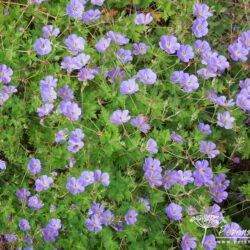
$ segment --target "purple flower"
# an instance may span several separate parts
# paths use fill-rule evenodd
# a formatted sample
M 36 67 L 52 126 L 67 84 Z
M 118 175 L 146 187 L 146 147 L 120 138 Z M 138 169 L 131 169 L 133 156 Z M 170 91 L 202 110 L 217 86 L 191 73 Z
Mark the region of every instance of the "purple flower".
M 217 74 L 215 72 L 211 71 L 210 70 L 206 68 L 201 68 L 203 69 L 199 69 L 197 72 L 197 74 L 201 76 L 203 79 L 207 80 L 207 79 L 216 77 Z
M 202 243 L 202 246 L 207 250 L 212 250 L 216 248 L 217 244 L 215 236 L 212 234 L 208 235 L 206 235 Z
M 208 215 L 210 225 L 215 227 L 215 226 L 217 227 L 222 219 L 223 219 L 223 215 L 221 211 L 220 212 L 221 208 L 216 204 L 215 204 L 214 205 L 210 207 L 205 210 L 205 215 Z
M 41 87 L 40 90 L 41 88 L 41 93 L 42 101 L 45 102 L 52 102 L 57 98 L 57 94 L 56 93 L 52 87 Z
M 236 156 L 232 158 L 232 161 L 237 164 L 239 164 L 241 160 L 239 159 L 241 158 Z
M 177 52 L 177 55 L 179 59 L 183 62 L 189 62 L 190 59 L 194 58 L 194 53 L 192 47 L 189 45 L 180 45 L 180 47 Z
M 220 127 L 224 127 L 226 129 L 232 129 L 233 127 L 232 122 L 236 119 L 233 117 L 231 117 L 229 112 L 227 111 L 223 113 L 219 113 L 217 117 L 218 121 L 219 122 L 217 122 Z
M 249 52 L 250 50 L 250 30 L 243 32 L 240 38 L 239 39 L 240 42 L 244 45 L 246 49 L 248 49 Z
M 61 63 L 61 67 L 62 69 L 66 69 L 68 73 L 72 72 L 73 70 L 77 69 L 75 62 L 75 58 L 74 58 L 70 56 L 66 56 Z
M 182 250 L 186 250 L 195 249 L 197 245 L 196 243 L 196 239 L 195 237 L 191 237 L 189 233 L 187 231 L 187 234 L 186 232 L 182 238 L 181 244 Z
M 9 68 L 4 64 L 0 64 L 0 83 L 2 83 L 2 82 L 6 84 L 10 83 L 12 74 L 13 74 L 13 70 L 9 67 Z
M 4 236 L 5 240 L 9 243 L 12 243 L 16 241 L 17 239 L 16 235 L 14 234 L 5 234 Z
M 146 25 L 152 22 L 153 20 L 153 18 L 150 13 L 147 13 L 146 15 L 142 13 L 141 13 L 137 15 L 134 21 L 136 23 L 134 24 L 141 25 Z
M 248 51 L 242 44 L 243 43 L 237 42 L 236 42 L 232 44 L 228 47 L 228 50 L 232 59 L 235 61 L 239 61 L 239 60 L 243 61 L 247 61 Z
M 194 6 L 193 15 L 197 16 L 198 17 L 202 17 L 206 19 L 209 17 L 213 16 L 214 15 L 210 12 L 209 11 L 209 7 L 205 4 L 195 4 Z
M 66 135 L 67 137 L 66 132 L 68 131 L 67 127 L 66 129 L 61 130 L 56 133 L 55 142 L 57 143 L 64 142 L 66 139 Z
M 17 92 L 17 90 L 15 86 L 11 85 L 8 86 L 4 85 L 3 84 L 2 89 L 3 95 L 6 94 L 10 95 Z
M 104 39 L 106 38 L 101 38 L 97 43 L 95 46 L 96 50 L 101 53 L 106 51 L 109 47 L 111 42 L 111 39 L 110 38 Z
M 125 216 L 124 218 L 125 220 L 128 225 L 132 225 L 136 223 L 137 219 L 137 215 L 138 215 L 136 211 L 134 210 L 128 210 L 128 211 Z
M 89 69 L 84 67 L 84 68 L 81 69 L 77 75 L 79 81 L 85 81 L 94 79 L 96 73 L 97 75 L 98 71 L 95 69 Z
M 162 184 L 165 189 L 168 190 L 176 183 L 177 183 L 178 178 L 178 174 L 177 171 L 173 170 L 166 170 L 162 179 Z
M 203 160 L 201 161 L 197 161 L 195 164 L 196 169 L 193 173 L 194 178 L 194 184 L 199 187 L 200 186 L 204 185 L 206 186 L 210 186 L 212 182 L 211 180 L 213 176 L 213 174 L 212 169 L 208 167 L 209 165 L 209 164 L 207 160 Z
M 60 96 L 62 97 L 64 101 L 71 101 L 74 97 L 73 91 L 72 91 L 68 85 L 64 85 L 63 87 L 58 90 L 59 97 Z
M 129 43 L 129 39 L 124 35 L 120 33 L 115 33 L 112 31 L 108 31 L 107 34 L 108 37 L 118 45 L 124 45 L 128 43 Z
M 155 140 L 151 138 L 147 141 L 146 146 L 146 148 L 149 153 L 153 154 L 157 154 L 158 150 L 157 148 L 157 144 Z
M 146 121 L 145 117 L 142 115 L 140 115 L 135 118 L 131 119 L 131 125 L 132 125 L 140 130 L 141 132 L 147 134 L 150 129 L 151 128 L 149 124 Z
M 157 77 L 156 73 L 151 70 L 152 69 L 147 68 L 145 69 L 139 70 L 136 76 L 140 79 L 140 81 L 144 83 L 145 84 L 150 85 L 155 83 L 157 79 Z
M 192 172 L 190 171 L 186 171 L 178 170 L 177 173 L 177 181 L 180 185 L 184 186 L 188 184 L 188 183 L 192 183 L 194 180 L 194 178 L 192 176 Z
M 110 121 L 115 124 L 120 125 L 125 123 L 129 121 L 131 117 L 129 115 L 129 111 L 127 110 L 117 110 L 115 111 L 114 111 L 112 115 L 110 117 Z
M 56 37 L 58 36 L 60 32 L 59 28 L 55 28 L 51 25 L 47 25 L 42 28 L 44 38 Z
M 200 144 L 200 152 L 206 154 L 207 154 L 208 158 L 215 158 L 219 153 L 220 155 L 220 151 L 216 149 L 216 144 L 210 141 L 206 142 L 207 141 L 201 141 Z
M 73 68 L 76 69 L 80 69 L 86 65 L 87 65 L 90 59 L 90 56 L 83 53 L 82 53 L 78 55 L 73 58 L 73 62 L 74 64 Z
M 222 173 L 221 173 L 216 177 L 215 176 L 214 181 L 215 189 L 219 189 L 220 191 L 224 191 L 229 186 L 230 182 L 229 180 L 226 180 L 226 175 Z M 212 191 L 214 187 L 212 185 L 211 187 Z
M 126 81 L 124 81 L 122 82 L 120 88 L 120 92 L 125 95 L 128 95 L 133 94 L 137 92 L 138 92 L 139 89 L 139 85 L 136 83 L 135 79 L 130 79 Z
M 0 93 L 0 105 L 1 107 L 4 103 L 5 102 L 9 99 L 9 95 L 6 93 Z
M 183 144 L 183 140 L 181 135 L 177 134 L 175 131 L 172 131 L 171 134 L 171 140 L 174 142 L 176 142 L 180 144 Z
M 206 135 L 210 135 L 212 132 L 210 126 L 210 125 L 202 123 L 199 123 L 198 126 L 198 130 L 202 132 L 202 133 Z
M 77 141 L 82 140 L 84 137 L 85 136 L 81 129 L 78 128 L 76 129 L 75 130 L 71 132 L 70 136 L 70 140 Z
M 2 160 L 0 160 L 0 170 L 6 170 L 6 163 Z
M 81 149 L 84 147 L 84 143 L 80 140 L 76 141 L 71 139 L 68 141 L 67 151 L 68 150 L 69 152 L 76 153 Z
M 109 186 L 110 181 L 109 180 L 109 174 L 107 173 L 102 173 L 101 170 L 96 170 L 94 173 L 94 178 L 95 182 L 97 182 L 98 184 L 98 182 L 102 183 L 103 186 Z
M 68 16 L 75 18 L 76 18 L 80 19 L 82 16 L 84 9 L 84 5 L 78 0 L 71 0 L 71 3 L 67 5 L 66 9 Z
M 126 64 L 128 62 L 133 60 L 132 54 L 130 50 L 126 50 L 122 48 L 121 48 L 117 51 L 116 55 L 119 60 L 123 63 Z
M 28 165 L 29 171 L 34 174 L 38 174 L 41 170 L 41 163 L 39 159 L 32 158 L 29 162 Z
M 180 81 L 180 82 L 183 87 L 184 91 L 189 92 L 190 92 L 199 88 L 199 85 L 197 77 L 194 75 L 189 75 L 188 73 L 184 73 Z
M 144 173 L 144 176 L 146 180 L 147 180 L 149 184 L 152 188 L 157 187 L 162 185 L 162 177 L 160 172 L 158 171 L 149 170 Z
M 28 221 L 29 220 L 23 219 L 22 218 L 19 222 L 19 227 L 22 231 L 26 231 L 30 229 L 30 225 Z
M 100 218 L 102 212 L 103 213 L 104 211 L 104 207 L 103 205 L 99 203 L 93 202 L 93 204 L 91 208 L 89 209 L 88 214 L 88 215 L 92 215 L 95 214 L 99 216 Z
M 36 190 L 37 192 L 41 192 L 41 191 L 49 189 L 49 186 L 53 183 L 53 179 L 52 178 L 45 175 L 42 175 L 40 178 L 35 181 Z
M 126 72 L 121 70 L 120 67 L 116 67 L 112 70 L 106 71 L 104 73 L 105 77 L 108 77 L 110 82 L 113 83 L 117 81 L 119 79 L 123 79 L 121 80 L 125 79 L 125 76 Z
M 173 203 L 171 203 L 166 207 L 165 212 L 169 218 L 174 220 L 177 221 L 181 220 L 182 216 L 182 207 L 177 204 Z
M 241 80 L 239 81 L 239 85 L 242 89 L 245 88 L 250 87 L 250 78 L 246 78 L 245 80 Z
M 215 202 L 220 203 L 224 200 L 226 200 L 228 196 L 228 193 L 224 191 L 220 191 L 219 189 L 214 189 L 214 190 L 209 192 L 210 196 L 211 195 Z
M 75 178 L 74 177 L 70 177 L 68 180 L 67 185 L 66 183 L 66 187 L 71 193 L 71 194 L 75 195 L 76 194 L 84 191 L 85 189 L 81 182 Z
M 238 94 L 236 98 L 236 102 L 237 106 L 241 108 L 242 110 L 246 111 L 250 111 L 250 98 L 247 96 L 243 94 Z
M 232 223 L 230 224 L 226 224 L 224 227 L 224 234 L 229 240 L 233 241 L 237 241 L 237 239 L 243 236 L 244 236 L 244 232 L 240 226 L 236 223 Z
M 110 225 L 111 225 L 112 220 L 114 216 L 110 211 L 111 210 L 107 210 L 101 213 L 101 223 L 107 226 Z
M 58 230 L 56 231 L 60 230 L 62 225 L 61 224 L 61 220 L 59 219 L 52 218 L 47 225 L 47 227 L 49 227 L 53 229 L 54 230 Z
M 24 242 L 27 244 L 32 244 L 33 243 L 32 238 L 30 234 L 26 234 L 24 238 Z M 23 249 L 26 250 L 24 249 L 29 250 L 33 250 L 33 248 L 28 249 L 30 248 L 28 248 Z
M 91 9 L 87 11 L 83 14 L 82 21 L 89 23 L 90 23 L 94 22 L 100 18 L 101 13 L 98 9 L 92 10 L 94 9 Z
M 223 107 L 233 107 L 235 103 L 234 103 L 233 99 L 231 99 L 227 101 L 225 96 L 219 96 L 214 100 L 214 104 L 215 103 Z
M 61 104 L 60 108 L 60 112 L 61 112 L 69 119 L 74 122 L 78 120 L 80 118 L 81 114 L 81 110 L 78 105 L 77 103 L 68 101 L 69 102 L 62 101 Z
M 207 41 L 197 40 L 196 39 L 194 46 L 195 50 L 198 54 L 202 56 L 205 53 L 211 52 L 211 48 L 208 42 Z
M 68 47 L 69 51 L 73 53 L 73 54 L 77 54 L 77 53 L 82 51 L 84 49 L 85 41 L 82 37 L 79 37 L 75 34 L 71 34 L 73 35 L 69 35 L 67 39 L 65 41 L 65 45 Z
M 76 161 L 74 157 L 69 157 L 69 167 L 72 168 L 73 168 L 75 163 L 76 163 Z
M 171 75 L 170 80 L 172 83 L 177 83 L 175 84 L 181 83 L 185 73 L 183 72 L 185 71 L 174 71 L 172 77 Z
M 215 102 L 218 96 L 217 96 L 216 92 L 215 92 L 212 90 L 208 90 L 206 94 L 207 94 L 207 99 L 210 101 Z
M 46 75 L 45 79 L 40 81 L 40 86 L 43 88 L 52 88 L 57 86 L 58 79 L 57 78 L 53 78 L 53 76 L 49 76 L 51 75 L 47 76 Z
M 43 104 L 41 107 L 37 108 L 37 112 L 39 117 L 43 117 L 49 115 L 52 111 L 54 106 L 52 105 L 54 104 Z
M 24 201 L 30 196 L 30 192 L 28 191 L 24 188 L 21 189 L 16 191 L 16 195 L 18 198 L 19 199 L 17 200 Z
M 115 224 L 111 225 L 114 230 L 118 232 L 123 231 L 124 230 L 124 226 L 122 222 L 115 222 L 113 223 Z
M 133 46 L 134 49 L 133 52 L 134 55 L 142 55 L 146 54 L 148 46 L 144 43 L 134 43 Z
M 221 55 L 220 55 L 217 57 L 212 56 L 208 61 L 207 63 L 209 70 L 214 71 L 212 70 L 216 71 L 223 72 L 224 70 L 229 68 L 229 65 L 230 67 L 228 60 L 227 62 L 227 58 Z
M 159 44 L 160 48 L 169 54 L 173 54 L 180 49 L 180 45 L 177 41 L 177 38 L 175 36 L 171 35 L 165 35 L 161 36 Z
M 195 37 L 199 38 L 207 35 L 208 31 L 208 22 L 202 17 L 198 17 L 200 18 L 195 19 L 192 27 L 192 30 L 195 36 Z
M 43 202 L 40 200 L 38 195 L 37 194 L 33 196 L 31 196 L 28 200 L 28 206 L 34 210 L 34 211 L 38 210 L 44 206 Z
M 40 55 L 45 55 L 50 53 L 52 49 L 50 41 L 48 39 L 40 38 L 35 42 L 34 47 L 35 51 Z
M 53 229 L 54 228 L 48 227 L 46 226 L 42 231 L 43 237 L 45 241 L 53 242 L 55 241 L 57 236 L 58 236 L 58 231 Z
M 95 182 L 94 173 L 90 171 L 83 171 L 81 174 L 80 178 L 79 176 L 79 181 L 82 185 L 82 186 L 86 187 L 94 183 Z
M 143 166 L 143 170 L 146 171 L 150 171 L 148 170 L 159 172 L 163 171 L 162 170 L 162 169 L 160 165 L 161 165 L 160 161 L 158 159 L 154 159 L 151 157 L 149 157 L 145 159 Z
M 144 203 L 145 209 L 147 213 L 150 212 L 150 208 L 151 210 L 149 200 L 148 198 L 144 198 L 142 197 L 138 199 L 138 201 Z
M 86 221 L 85 222 L 89 231 L 94 231 L 98 232 L 102 230 L 102 228 L 100 218 L 98 215 L 95 214 L 91 216 L 91 218 L 86 219 Z
M 91 4 L 99 6 L 102 6 L 105 0 L 91 0 Z

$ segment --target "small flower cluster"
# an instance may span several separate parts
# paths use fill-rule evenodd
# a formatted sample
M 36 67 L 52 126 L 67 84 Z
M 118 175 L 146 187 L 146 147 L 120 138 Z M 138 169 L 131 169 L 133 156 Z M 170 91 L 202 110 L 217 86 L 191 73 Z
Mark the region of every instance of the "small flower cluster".
M 17 90 L 15 86 L 9 84 L 11 81 L 11 76 L 13 75 L 13 71 L 11 68 L 4 64 L 0 64 L 0 83 L 3 83 L 2 90 L 2 91 L 0 94 L 0 106 L 1 106 L 9 99 L 10 95 L 17 92 Z
M 197 17 L 194 21 L 192 28 L 193 34 L 194 32 L 195 37 L 200 38 L 207 35 L 208 31 L 208 25 L 207 18 L 213 16 L 213 14 L 209 11 L 209 7 L 205 4 L 195 4 L 194 7 L 193 15 Z
M 102 204 L 94 202 L 91 208 L 89 209 L 88 214 L 91 217 L 87 219 L 86 220 L 85 222 L 89 231 L 94 231 L 98 232 L 102 230 L 102 225 L 108 226 L 111 225 L 114 215 L 109 211 L 111 210 L 104 210 L 104 206 Z
M 239 85 L 241 89 L 241 90 L 237 96 L 236 99 L 237 106 L 241 108 L 243 111 L 250 112 L 250 78 L 246 78 L 248 79 L 242 80 L 240 81 Z
M 69 139 L 68 141 L 68 145 L 67 149 L 69 152 L 76 153 L 84 146 L 84 142 L 82 141 L 84 137 L 84 134 L 80 128 L 78 128 L 76 129 L 70 133 Z M 66 136 L 66 134 L 68 131 L 67 127 L 66 129 L 61 130 L 57 132 L 55 139 L 55 142 L 58 143 L 66 141 L 67 134 Z
M 55 38 L 59 35 L 60 31 L 60 29 L 59 28 L 55 28 L 51 25 L 47 25 L 42 28 L 43 34 L 43 39 L 42 37 L 38 38 L 33 47 L 34 47 L 34 49 L 37 53 L 39 55 L 44 55 L 49 54 L 52 50 L 52 44 L 50 40 L 49 39 L 53 37 L 55 37 Z
M 193 173 L 189 170 L 181 171 L 183 170 L 166 170 L 162 177 L 162 169 L 160 161 L 151 157 L 145 159 L 143 166 L 144 176 L 148 182 L 151 187 L 158 187 L 163 186 L 167 191 L 176 183 L 182 186 L 184 186 L 190 183 L 194 183 L 198 187 L 205 186 L 209 188 L 209 193 L 216 202 L 219 203 L 226 199 L 228 195 L 225 191 L 229 185 L 229 182 L 224 174 L 220 174 L 212 180 L 213 176 L 212 170 L 209 166 L 209 164 L 207 160 L 198 161 L 194 164 L 196 169 Z
M 243 61 L 243 62 L 247 61 L 250 50 L 250 30 L 243 32 L 241 36 L 232 44 L 228 47 L 228 50 L 232 59 L 232 60 L 237 61 Z
M 58 236 L 59 235 L 59 231 L 61 228 L 61 220 L 59 219 L 53 219 L 55 218 L 51 219 L 44 229 L 42 231 L 43 236 L 45 241 L 54 242 Z
M 82 175 L 77 179 L 74 177 L 70 177 L 67 182 L 66 187 L 71 193 L 71 194 L 75 195 L 84 191 L 86 187 L 92 184 L 96 183 L 100 183 L 104 186 L 106 187 L 109 186 L 109 174 L 107 173 L 102 173 L 101 170 L 96 170 L 95 172 L 89 171 L 84 171 L 80 174 Z
M 84 12 L 85 6 L 85 5 L 87 1 L 83 0 L 71 0 L 70 4 L 67 5 L 66 10 L 68 16 L 76 19 L 80 19 L 84 22 L 86 23 L 90 23 L 94 22 L 99 19 L 101 14 L 100 10 L 96 9 L 91 9 Z M 103 5 L 105 0 L 91 0 L 91 3 L 92 5 L 101 6 Z
M 117 110 L 113 112 L 113 113 L 110 117 L 110 121 L 115 124 L 118 125 L 122 125 L 130 120 L 129 111 L 127 110 Z M 140 115 L 132 119 L 131 120 L 131 125 L 135 127 L 140 130 L 141 133 L 147 134 L 151 127 L 150 126 L 146 121 L 146 118 L 142 115 Z

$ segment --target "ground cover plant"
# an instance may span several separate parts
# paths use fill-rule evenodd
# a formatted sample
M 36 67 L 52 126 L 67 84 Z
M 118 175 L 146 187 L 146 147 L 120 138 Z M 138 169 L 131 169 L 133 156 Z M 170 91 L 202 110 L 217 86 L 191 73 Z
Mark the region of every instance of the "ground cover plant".
M 250 198 L 249 167 L 250 143 L 249 139 L 250 107 L 250 3 L 246 0 L 233 1 L 153 0 L 30 0 L 8 1 L 0 1 L 0 82 L 2 90 L 0 94 L 0 212 L 0 249 L 82 249 L 129 249 L 133 250 L 192 249 L 249 249 L 249 204 Z

